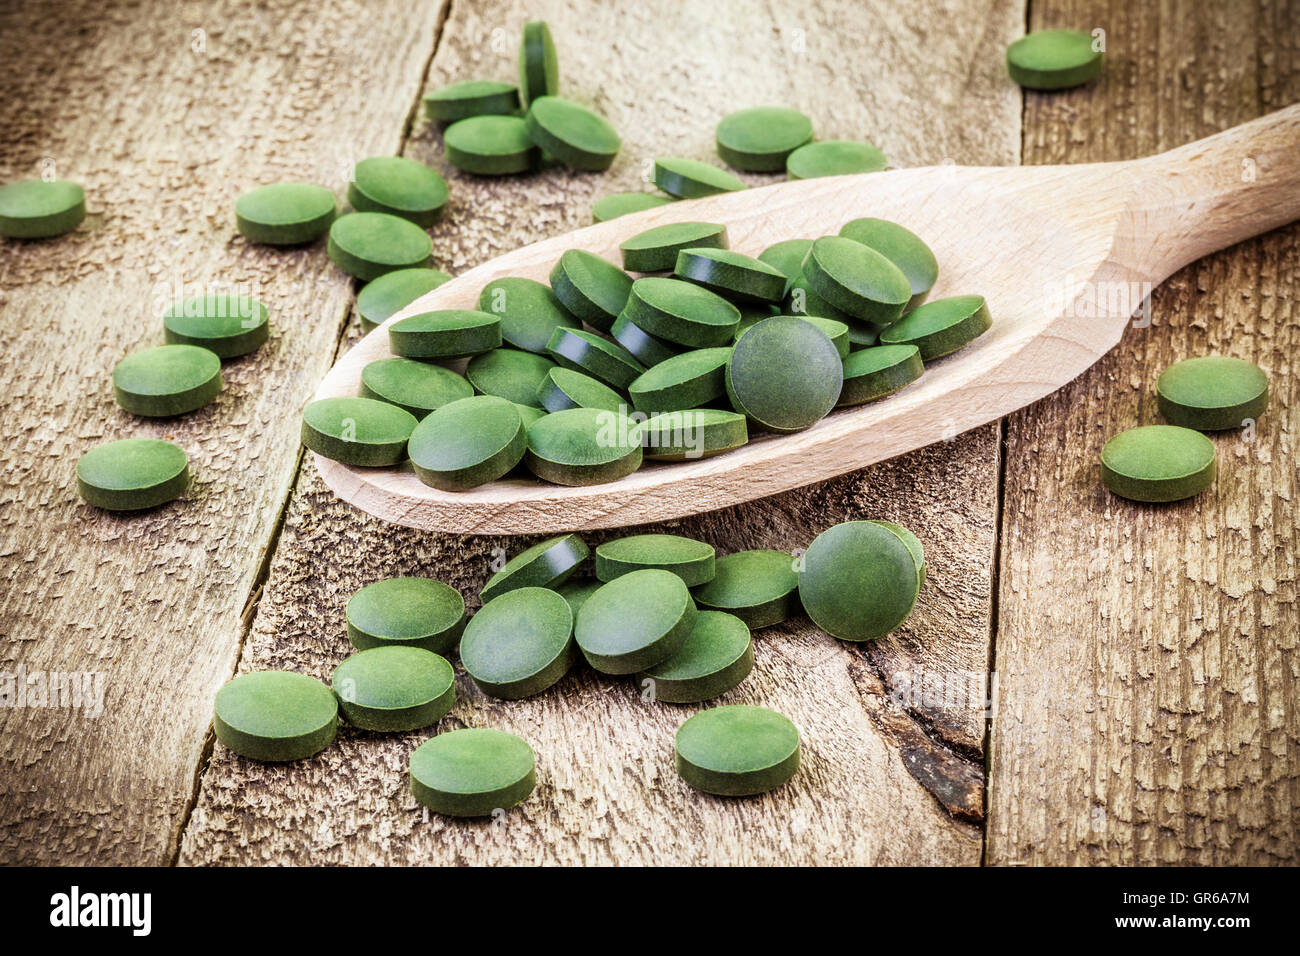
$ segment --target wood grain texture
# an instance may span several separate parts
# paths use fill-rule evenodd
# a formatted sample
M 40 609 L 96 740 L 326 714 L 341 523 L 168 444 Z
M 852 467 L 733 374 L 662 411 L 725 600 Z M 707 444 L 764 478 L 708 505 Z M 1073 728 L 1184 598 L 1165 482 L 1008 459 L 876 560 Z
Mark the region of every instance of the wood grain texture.
M 1295 460 L 1300 394 L 1294 360 L 1300 340 L 1300 228 L 1292 226 L 1200 261 L 1177 274 L 1154 295 L 1150 327 L 1129 328 L 1118 348 L 1073 385 L 1009 419 L 996 660 L 998 700 L 992 734 L 987 859 L 995 864 L 1294 864 L 1300 857 L 1300 605 L 1297 601 L 1297 476 Z M 1032 27 L 1102 27 L 1107 31 L 1108 71 L 1095 88 L 1026 99 L 1025 162 L 1122 159 L 1185 142 L 1300 98 L 1300 5 L 1290 2 L 1158 5 L 1053 1 L 1032 4 Z M 1160 422 L 1153 390 L 1158 372 L 1177 359 L 1214 352 L 1258 362 L 1271 376 L 1272 404 L 1253 429 L 1216 435 L 1220 469 L 1216 486 L 1191 501 L 1167 506 L 1142 506 L 1110 496 L 1100 484 L 1097 455 L 1107 437 L 1131 426 Z M 1244 178 L 1252 174 L 1251 157 L 1242 155 L 1231 170 Z
M 826 526 L 851 517 L 895 518 L 912 526 L 928 549 L 931 572 L 917 612 L 898 633 L 862 649 L 839 643 L 800 621 L 758 635 L 756 672 L 724 700 L 764 703 L 790 715 L 804 734 L 806 765 L 792 785 L 766 797 L 730 802 L 689 791 L 672 769 L 672 733 L 695 708 L 645 704 L 630 683 L 580 671 L 540 698 L 514 703 L 491 702 L 460 676 L 458 704 L 440 728 L 492 725 L 523 734 L 538 750 L 540 790 L 499 825 L 424 817 L 409 794 L 405 764 L 424 732 L 388 738 L 349 732 L 317 759 L 285 768 L 252 764 L 216 747 L 182 844 L 181 863 L 301 862 L 524 863 L 541 862 L 978 863 L 981 849 L 984 688 L 996 505 L 998 429 L 992 425 L 876 467 L 814 487 L 666 526 L 713 541 L 723 552 L 754 546 L 800 548 Z M 453 208 L 434 233 L 437 258 L 454 273 L 528 242 L 585 225 L 594 197 L 637 186 L 646 161 L 658 153 L 712 158 L 712 127 L 731 108 L 778 101 L 809 111 L 821 135 L 873 139 L 901 166 L 952 157 L 964 163 L 1012 164 L 1017 160 L 1019 96 L 1002 75 L 1001 52 L 1023 23 L 1021 8 L 1007 2 L 950 2 L 941 25 L 925 11 L 830 0 L 785 13 L 775 5 L 729 2 L 572 7 L 567 4 L 453 3 L 430 85 L 473 76 L 511 78 L 519 26 L 528 17 L 547 19 L 559 45 L 564 93 L 605 113 L 624 136 L 625 150 L 607 175 L 551 171 L 532 177 L 480 181 L 448 170 Z M 488 575 L 494 545 L 516 552 L 530 542 L 439 534 L 394 527 L 356 512 L 325 489 L 309 460 L 293 499 L 240 669 L 287 666 L 325 677 L 348 652 L 342 615 L 347 596 L 371 580 L 402 573 L 434 574 L 473 596 Z M 420 123 L 406 152 L 443 169 L 438 133 Z
M 279 251 L 251 247 L 234 234 L 232 202 L 247 187 L 285 179 L 318 181 L 340 191 L 355 159 L 398 149 L 433 46 L 440 3 L 244 4 L 212 0 L 179 7 L 170 3 L 7 4 L 0 16 L 0 101 L 5 132 L 0 179 L 39 176 L 44 162 L 87 189 L 89 216 L 75 234 L 47 242 L 4 242 L 0 255 L 7 359 L 0 368 L 0 672 L 99 672 L 108 690 L 103 715 L 95 719 L 76 709 L 27 707 L 0 710 L 0 863 L 164 863 L 172 859 L 194 789 L 216 689 L 232 675 L 245 627 L 241 618 L 298 468 L 298 413 L 334 356 L 352 296 L 351 283 L 329 264 L 323 246 Z M 174 297 L 232 288 L 263 299 L 271 309 L 272 338 L 258 353 L 225 365 L 226 390 L 208 408 L 174 421 L 139 421 L 112 403 L 109 371 L 129 351 L 162 343 L 161 311 Z M 100 442 L 127 436 L 171 437 L 189 452 L 194 483 L 180 501 L 149 513 L 119 517 L 80 504 L 72 471 L 78 455 Z

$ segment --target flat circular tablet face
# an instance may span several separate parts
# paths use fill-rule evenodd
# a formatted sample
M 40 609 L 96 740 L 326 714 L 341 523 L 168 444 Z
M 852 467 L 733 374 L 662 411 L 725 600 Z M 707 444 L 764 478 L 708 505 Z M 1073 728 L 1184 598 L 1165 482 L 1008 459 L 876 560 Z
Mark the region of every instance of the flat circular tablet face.
M 676 767 L 685 783 L 705 792 L 726 796 L 743 796 L 763 793 L 782 785 L 792 778 L 799 766 L 800 744 L 798 729 L 785 716 L 765 708 L 746 705 L 731 705 L 709 709 L 695 715 L 681 725 L 675 739 Z
M 462 376 L 444 367 L 403 358 L 377 360 L 366 365 L 361 376 L 363 396 L 387 402 L 405 410 L 421 420 L 431 412 L 451 402 L 473 396 L 473 388 Z
M 395 355 L 419 359 L 451 359 L 481 354 L 500 347 L 502 343 L 501 323 L 498 317 L 481 311 L 455 309 L 421 313 L 398 320 L 390 326 L 388 332 L 390 349 Z
M 432 240 L 422 228 L 402 217 L 376 212 L 355 212 L 340 216 L 329 229 L 328 253 L 332 261 L 349 275 L 368 281 L 394 270 L 425 266 L 432 252 Z
M 626 349 L 597 334 L 582 329 L 556 328 L 547 344 L 547 351 L 560 366 L 587 374 L 616 389 L 625 389 L 646 369 Z
M 730 612 L 754 630 L 786 621 L 797 609 L 798 577 L 794 570 L 794 559 L 789 553 L 772 550 L 749 550 L 722 556 L 716 559 L 714 579 L 693 590 L 693 595 L 698 607 Z
M 545 21 L 529 21 L 523 28 L 519 54 L 520 90 L 522 102 L 526 107 L 536 98 L 556 95 L 559 90 L 559 74 L 557 53 L 550 30 Z
M 1216 478 L 1216 452 L 1213 442 L 1198 431 L 1174 425 L 1151 425 L 1133 428 L 1112 437 L 1105 445 L 1101 453 L 1102 479 L 1114 494 L 1136 501 L 1158 503 L 1181 500 L 1192 496 L 1211 486 Z
M 364 159 L 355 165 L 348 191 L 349 201 L 355 210 L 391 214 L 408 220 L 423 228 L 431 226 L 442 217 L 448 197 L 448 188 L 441 175 L 424 164 L 404 157 L 381 156 Z
M 804 263 L 803 276 L 811 290 L 835 307 L 856 319 L 878 325 L 887 325 L 897 320 L 912 297 L 911 284 L 899 268 L 881 253 L 854 240 L 836 236 L 827 236 L 815 240 Z
M 606 542 L 596 547 L 595 576 L 602 581 L 610 581 L 634 571 L 646 568 L 657 568 L 675 573 L 690 588 L 711 580 L 714 576 L 715 550 L 712 545 L 687 537 L 669 534 L 641 534 Z
M 893 531 L 869 521 L 850 521 L 831 527 L 816 538 L 805 553 L 803 569 L 799 574 L 799 596 L 809 616 L 817 626 L 833 636 L 846 641 L 870 641 L 891 632 L 908 617 L 915 603 L 919 588 L 918 567 L 906 543 Z
M 669 658 L 679 650 L 694 626 L 697 613 L 687 587 L 677 575 L 661 569 L 644 569 L 625 574 L 603 586 L 588 598 L 579 611 L 575 628 L 576 642 L 588 661 L 595 669 L 607 674 L 627 674 L 654 667 Z
M 695 409 L 725 395 L 725 367 L 731 355 L 731 347 L 692 350 L 670 358 L 646 371 L 633 381 L 629 387 L 629 394 L 637 410 L 649 413 L 677 410 Z
M 655 700 L 672 703 L 687 703 L 712 699 L 737 686 L 752 670 L 754 661 L 750 630 L 737 616 L 717 611 L 699 611 L 690 634 L 676 654 L 640 675 L 642 687 L 650 690 Z
M 573 168 L 586 171 L 599 171 L 608 169 L 621 147 L 621 141 L 614 129 L 603 117 L 572 101 L 551 95 L 537 97 L 531 102 L 525 120 L 531 140 L 548 155 Z
M 356 305 L 362 330 L 368 332 L 423 295 L 450 280 L 451 276 L 442 271 L 425 268 L 410 268 L 389 272 L 366 284 L 358 295 Z
M 786 276 L 778 269 L 758 259 L 728 250 L 705 248 L 692 248 L 679 251 L 674 270 L 676 277 L 696 283 L 720 295 L 736 301 L 778 303 L 783 297 L 787 283 Z
M 223 386 L 220 358 L 207 348 L 179 344 L 154 347 L 126 356 L 115 366 L 112 377 L 115 399 L 120 406 L 131 413 L 143 416 L 162 417 L 184 414 L 206 405 L 220 392 Z
M 834 407 L 841 391 L 843 372 L 840 356 L 834 345 L 822 331 L 798 317 L 777 316 L 757 323 L 740 337 L 726 366 L 725 381 L 728 395 L 735 409 L 769 430 L 790 433 L 806 428 L 822 418 Z
M 336 734 L 338 707 L 336 697 L 329 687 L 314 678 L 288 671 L 261 671 L 240 675 L 223 686 L 216 695 L 214 709 L 214 731 L 218 740 L 239 755 L 261 761 L 294 761 L 312 756 L 331 744 Z
M 589 549 L 578 535 L 567 534 L 548 539 L 531 546 L 511 559 L 488 580 L 480 594 L 483 601 L 488 602 L 515 589 L 528 587 L 555 588 L 569 578 L 589 555 Z
M 1269 397 L 1268 377 L 1261 368 L 1245 360 L 1223 356 L 1206 356 L 1181 361 L 1167 368 L 1158 378 L 1156 388 L 1161 414 L 1173 424 L 1200 430 L 1218 430 L 1242 427 L 1247 421 L 1256 419 L 1267 409 Z
M 644 456 L 651 459 L 672 461 L 693 460 L 714 455 L 743 446 L 748 440 L 748 432 L 745 416 L 724 409 L 698 408 L 655 414 L 640 426 L 645 443 Z
M 927 245 L 916 235 L 899 224 L 886 220 L 871 218 L 859 218 L 846 223 L 839 232 L 840 236 L 854 240 L 879 252 L 896 265 L 909 281 L 912 293 L 907 309 L 915 308 L 923 302 L 937 281 L 938 267 L 937 259 Z
M 305 408 L 302 417 L 301 440 L 305 447 L 325 457 L 346 464 L 364 467 L 380 467 L 398 464 L 405 458 L 407 443 L 417 423 L 415 417 L 408 412 L 389 403 L 362 397 L 336 397 L 314 401 Z
M 626 409 L 628 402 L 623 396 L 591 376 L 566 368 L 556 368 L 549 371 L 539 388 L 538 399 L 543 408 L 549 412 L 559 412 L 567 409 L 582 408 L 602 409 L 614 412 Z
M 687 348 L 704 348 L 728 345 L 740 320 L 740 311 L 735 305 L 713 292 L 692 283 L 666 277 L 645 277 L 635 281 L 624 314 L 641 329 L 658 338 Z
M 253 352 L 269 337 L 268 310 L 264 304 L 248 296 L 216 293 L 175 303 L 166 310 L 163 317 L 165 337 L 168 344 L 190 345 L 205 348 L 222 358 L 232 358 Z
M 650 368 L 680 353 L 680 347 L 651 335 L 633 322 L 625 310 L 615 321 L 610 331 L 615 340 L 621 345 L 645 367 Z
M 489 696 L 510 700 L 522 699 L 543 692 L 561 679 L 574 663 L 573 613 L 566 599 L 553 590 L 541 587 L 525 587 L 510 591 L 486 603 L 467 624 L 460 648 L 461 662 L 478 687 Z
M 47 238 L 62 235 L 75 229 L 85 218 L 85 199 L 82 187 L 72 182 L 57 180 L 28 179 L 0 186 L 0 236 L 24 239 Z
M 419 802 L 433 811 L 451 816 L 491 816 L 497 810 L 509 809 L 525 800 L 535 788 L 535 758 L 531 747 L 519 737 L 496 729 L 469 728 L 436 735 L 415 750 L 410 759 L 411 792 Z
M 983 296 L 969 295 L 934 300 L 919 306 L 882 331 L 880 337 L 881 345 L 914 345 L 919 349 L 922 360 L 927 362 L 952 353 L 968 344 L 991 327 L 992 321 Z
M 639 468 L 642 460 L 641 433 L 638 425 L 622 413 L 592 408 L 573 408 L 546 415 L 529 428 L 525 462 L 529 470 L 538 477 L 557 484 L 575 486 L 598 484 L 621 478 Z
M 79 460 L 76 467 L 78 490 L 82 498 L 91 505 L 112 511 L 131 511 L 152 508 L 172 500 L 183 493 L 189 482 L 186 452 L 178 446 L 165 440 L 145 438 L 129 438 L 103 444 L 89 450 Z
M 427 117 L 434 122 L 449 123 L 472 116 L 484 115 L 511 114 L 520 108 L 519 90 L 517 86 L 507 82 L 475 80 L 449 84 L 422 96 Z
M 399 577 L 377 581 L 358 590 L 348 601 L 345 614 L 349 640 L 359 649 L 395 646 L 417 648 L 444 656 L 454 649 L 462 634 L 466 617 L 465 603 L 459 592 L 440 581 L 418 577 Z
M 499 397 L 480 395 L 460 399 L 444 404 L 421 421 L 412 432 L 407 452 L 417 475 L 426 485 L 448 491 L 463 491 L 502 477 L 519 463 L 524 454 L 527 433 L 521 415 L 513 402 Z
M 343 715 L 350 724 L 364 730 L 387 732 L 404 732 L 432 725 L 445 716 L 455 701 L 454 671 L 448 660 L 437 654 L 414 646 L 383 646 L 361 651 L 345 659 L 334 671 L 332 684 Z
M 844 380 L 838 405 L 845 406 L 859 405 L 892 394 L 921 377 L 924 367 L 919 349 L 914 345 L 885 345 L 866 348 L 851 352 L 843 361 Z
M 653 227 L 636 234 L 620 244 L 624 268 L 636 272 L 669 272 L 675 267 L 677 255 L 682 249 L 700 247 L 727 248 L 728 244 L 725 225 L 700 222 L 679 222 Z
M 664 205 L 673 201 L 675 197 L 641 192 L 625 192 L 608 195 L 598 200 L 592 206 L 593 221 L 598 223 L 608 221 L 627 214 L 638 212 Z
M 511 348 L 500 348 L 471 359 L 466 368 L 466 377 L 479 393 L 505 398 L 517 404 L 540 407 L 538 395 L 539 388 L 550 370 L 556 367 L 555 363 L 546 356 L 521 351 Z
M 789 179 L 802 179 L 883 171 L 887 166 L 886 156 L 877 147 L 864 143 L 841 140 L 826 140 L 806 144 L 793 151 L 786 159 L 786 171 Z
M 899 536 L 911 553 L 917 568 L 919 585 L 924 586 L 926 571 L 926 566 L 923 546 L 917 537 L 908 529 L 898 524 L 882 520 L 873 520 L 874 523 L 886 528 Z
M 583 250 L 568 250 L 562 256 L 550 273 L 549 280 L 553 291 L 563 307 L 576 318 L 602 331 L 608 331 L 625 305 L 631 290 L 633 278 L 617 266 L 598 256 Z
M 812 122 L 803 114 L 790 108 L 767 106 L 747 109 L 731 113 L 720 121 L 716 129 L 716 143 L 719 156 L 734 168 L 753 171 L 784 171 L 789 154 L 811 140 L 813 133 Z
M 328 231 L 336 213 L 334 193 L 320 186 L 302 183 L 281 183 L 259 187 L 241 195 L 235 203 L 236 225 L 239 233 L 252 242 L 275 245 L 295 245 L 314 241 Z
M 503 277 L 484 285 L 479 298 L 479 309 L 500 319 L 502 340 L 516 348 L 533 353 L 544 354 L 550 337 L 557 328 L 580 328 L 580 322 L 563 307 L 549 286 L 531 279 L 516 277 Z
M 1087 82 L 1101 73 L 1103 58 L 1102 53 L 1094 47 L 1094 39 L 1088 32 L 1058 29 L 1033 32 L 1009 45 L 1007 51 L 1007 66 L 1012 79 L 1021 86 L 1037 90 L 1055 90 L 1077 86 Z
M 677 198 L 698 198 L 747 188 L 745 183 L 727 171 L 710 164 L 686 158 L 655 158 L 652 176 L 653 182 L 668 195 Z
M 787 279 L 787 287 L 801 276 L 803 262 L 814 241 L 810 239 L 793 239 L 776 243 L 763 251 L 757 258 L 780 271 Z
M 540 152 L 530 138 L 525 121 L 521 117 L 511 116 L 481 115 L 460 120 L 447 127 L 443 136 L 447 161 L 457 168 L 476 175 L 505 175 L 531 170 L 538 164 Z

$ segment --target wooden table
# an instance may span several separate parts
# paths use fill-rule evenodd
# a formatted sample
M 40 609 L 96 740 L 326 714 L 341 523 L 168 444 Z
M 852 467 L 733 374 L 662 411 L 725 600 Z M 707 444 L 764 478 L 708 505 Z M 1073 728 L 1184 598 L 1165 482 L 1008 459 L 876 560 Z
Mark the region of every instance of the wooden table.
M 612 4 L 447 0 L 248 4 L 227 0 L 48 5 L 28 0 L 0 12 L 2 179 L 39 175 L 45 164 L 86 186 L 91 215 L 61 241 L 0 245 L 6 351 L 0 367 L 0 672 L 99 672 L 108 691 L 102 716 L 55 706 L 0 709 L 0 863 L 145 863 L 1294 863 L 1300 860 L 1300 608 L 1297 604 L 1297 470 L 1300 226 L 1278 231 L 1189 266 L 1154 293 L 1149 313 L 1099 365 L 1058 394 L 999 423 L 813 488 L 671 525 L 728 549 L 801 546 L 834 521 L 871 516 L 907 522 L 925 543 L 931 572 L 915 615 L 896 634 L 862 647 L 838 643 L 800 620 L 759 635 L 756 673 L 727 699 L 769 705 L 793 717 L 805 737 L 805 765 L 793 784 L 765 797 L 730 802 L 689 791 L 672 771 L 671 733 L 691 708 L 646 705 L 630 683 L 583 672 L 529 702 L 492 702 L 460 676 L 458 704 L 441 727 L 493 725 L 525 735 L 538 751 L 540 788 L 499 826 L 426 818 L 407 790 L 406 757 L 426 733 L 382 737 L 346 732 L 321 757 L 290 766 L 255 765 L 212 742 L 212 696 L 236 671 L 283 666 L 325 678 L 348 651 L 342 606 L 358 586 L 392 574 L 429 574 L 475 595 L 497 546 L 516 551 L 528 541 L 416 533 L 369 519 L 333 498 L 297 445 L 298 413 L 338 353 L 357 339 L 354 286 L 317 247 L 286 252 L 252 246 L 234 235 L 231 204 L 245 188 L 291 178 L 341 187 L 353 162 L 370 154 L 406 154 L 446 173 L 453 195 L 449 216 L 433 230 L 436 263 L 454 274 L 516 246 L 585 225 L 593 198 L 635 186 L 655 154 L 712 158 L 712 126 L 730 109 L 772 101 L 808 111 L 822 136 L 872 140 L 898 165 L 1053 163 L 1129 158 L 1174 146 L 1300 100 L 1300 2 L 1150 3 L 1080 0 L 951 0 L 941 5 L 825 0 L 794 6 L 733 0 Z M 548 20 L 560 46 L 565 94 L 596 107 L 624 134 L 624 149 L 611 171 L 476 180 L 449 169 L 418 98 L 453 78 L 513 78 L 519 28 L 531 16 Z M 1097 450 L 1112 432 L 1158 420 L 1151 385 L 1169 361 L 1213 351 L 1248 357 L 1270 373 L 1274 402 L 1254 433 L 1217 436 L 1222 472 L 1214 490 L 1175 507 L 1140 507 L 1109 496 L 1098 483 Z M 107 374 L 125 352 L 161 342 L 161 307 L 180 295 L 234 287 L 269 303 L 275 333 L 261 352 L 227 366 L 227 390 L 209 407 L 176 421 L 137 421 L 113 404 Z M 71 468 L 89 446 L 125 435 L 171 436 L 190 452 L 195 482 L 181 503 L 124 518 L 79 503 Z M 1053 95 L 1023 94 L 1004 75 L 1004 47 L 1027 27 L 1105 29 L 1108 72 L 1089 88 Z

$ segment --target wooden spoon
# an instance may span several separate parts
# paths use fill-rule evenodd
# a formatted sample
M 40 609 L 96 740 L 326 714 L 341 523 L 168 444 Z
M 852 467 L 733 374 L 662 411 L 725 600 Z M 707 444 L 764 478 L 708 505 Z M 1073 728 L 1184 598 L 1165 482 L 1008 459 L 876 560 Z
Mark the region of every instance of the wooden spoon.
M 1076 378 L 1113 346 L 1155 285 L 1192 260 L 1300 218 L 1300 104 L 1183 147 L 1142 160 L 1067 166 L 975 167 L 941 166 L 792 182 L 666 205 L 536 243 L 485 263 L 420 298 L 373 332 L 342 357 L 322 382 L 316 398 L 357 395 L 363 366 L 389 354 L 387 326 L 403 316 L 436 309 L 475 308 L 480 289 L 495 277 L 514 275 L 544 281 L 564 250 L 582 248 L 621 264 L 618 243 L 651 226 L 686 220 L 725 223 L 733 250 L 755 255 L 776 241 L 833 234 L 850 219 L 868 216 L 897 221 L 922 237 L 937 255 L 941 276 L 930 298 L 969 293 L 985 295 L 995 325 L 961 352 L 930 364 L 919 381 L 885 400 L 832 414 L 804 432 L 783 436 L 754 433 L 748 446 L 719 456 L 685 463 L 652 463 L 614 483 L 570 489 L 525 478 L 498 481 L 461 494 L 426 487 L 410 469 L 358 469 L 316 456 L 323 479 L 339 496 L 368 513 L 405 526 L 461 533 L 518 534 L 634 525 L 705 512 L 823 480 L 961 433 L 1032 403 Z

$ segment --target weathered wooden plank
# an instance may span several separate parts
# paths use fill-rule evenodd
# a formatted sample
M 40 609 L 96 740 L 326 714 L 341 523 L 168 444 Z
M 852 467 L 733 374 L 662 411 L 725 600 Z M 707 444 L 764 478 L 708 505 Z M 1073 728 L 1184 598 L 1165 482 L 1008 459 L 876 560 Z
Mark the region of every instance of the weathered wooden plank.
M 397 149 L 432 49 L 441 3 L 246 4 L 209 0 L 180 8 L 170 2 L 118 4 L 9 4 L 0 16 L 0 104 L 5 132 L 0 178 L 40 175 L 43 160 L 86 187 L 90 216 L 76 234 L 50 242 L 4 243 L 0 261 L 8 355 L 0 370 L 0 672 L 100 672 L 108 693 L 101 717 L 80 710 L 30 707 L 0 711 L 0 859 L 7 863 L 161 863 L 172 859 L 194 789 L 215 691 L 233 672 L 245 627 L 240 620 L 298 467 L 298 411 L 332 360 L 352 295 L 351 283 L 328 262 L 323 247 L 278 252 L 251 247 L 234 236 L 231 203 L 247 187 L 281 179 L 303 179 L 340 187 L 352 160 Z M 162 342 L 161 310 L 177 293 L 198 294 L 214 288 L 244 290 L 269 304 L 274 335 L 256 355 L 226 365 L 226 391 L 209 407 L 178 420 L 150 422 L 130 417 L 113 404 L 108 372 L 126 352 Z M 130 435 L 172 437 L 189 451 L 195 482 L 182 501 L 147 514 L 118 518 L 80 504 L 72 474 L 76 457 L 101 441 Z
M 1293 361 L 1300 342 L 1300 228 L 1291 226 L 1184 268 L 1155 293 L 1150 327 L 1129 329 L 1120 347 L 1066 390 L 1009 419 L 996 662 L 999 698 L 992 732 L 988 858 L 991 863 L 1295 863 L 1300 851 L 1300 715 L 1297 710 L 1298 636 L 1295 436 L 1299 395 Z M 1032 5 L 1032 27 L 1103 27 L 1108 41 L 1108 74 L 1092 89 L 1027 99 L 1024 159 L 1032 163 L 1123 159 L 1167 148 L 1287 105 L 1300 97 L 1300 3 L 1160 4 L 1054 2 Z M 1150 508 L 1111 497 L 1100 484 L 1097 455 L 1107 436 L 1134 425 L 1160 422 L 1152 386 L 1161 369 L 1178 359 L 1214 352 L 1255 360 L 1271 374 L 1272 405 L 1254 429 L 1215 436 L 1221 469 L 1216 487 L 1187 503 Z
M 602 862 L 977 863 L 981 850 L 985 670 L 996 499 L 998 429 L 991 427 L 837 481 L 671 526 L 713 540 L 724 552 L 754 546 L 801 548 L 824 527 L 849 517 L 889 517 L 915 527 L 930 553 L 930 579 L 917 612 L 900 633 L 862 649 L 839 644 L 802 621 L 760 634 L 755 674 L 725 700 L 763 703 L 789 714 L 803 730 L 807 761 L 795 784 L 762 799 L 726 802 L 689 791 L 672 771 L 671 742 L 675 727 L 698 708 L 646 704 L 631 684 L 582 671 L 538 699 L 505 704 L 485 698 L 461 675 L 457 706 L 440 728 L 491 725 L 521 733 L 539 752 L 539 793 L 496 826 L 424 818 L 408 792 L 407 755 L 428 733 L 388 738 L 347 732 L 321 757 L 288 768 L 255 765 L 216 747 L 182 846 L 181 862 Z M 511 180 L 477 180 L 448 171 L 454 208 L 435 234 L 439 259 L 454 273 L 510 248 L 587 223 L 592 198 L 636 185 L 645 162 L 659 153 L 712 158 L 712 127 L 727 110 L 765 102 L 785 102 L 813 114 L 821 135 L 874 139 L 901 165 L 940 161 L 1003 164 L 1017 161 L 1020 97 L 1001 72 L 1001 50 L 1024 22 L 1020 6 L 1003 1 L 950 3 L 941 23 L 925 11 L 830 0 L 799 9 L 729 0 L 609 6 L 494 3 L 453 5 L 429 81 L 513 75 L 518 28 L 530 16 L 548 19 L 560 47 L 564 92 L 607 114 L 625 137 L 625 149 L 611 172 L 598 176 L 557 171 Z M 347 597 L 368 581 L 400 573 L 437 575 L 472 596 L 487 576 L 492 547 L 522 548 L 524 541 L 437 535 L 383 525 L 336 501 L 308 463 L 293 500 L 240 668 L 286 666 L 324 677 L 349 652 L 341 617 Z M 437 131 L 419 125 L 407 153 L 444 169 Z

